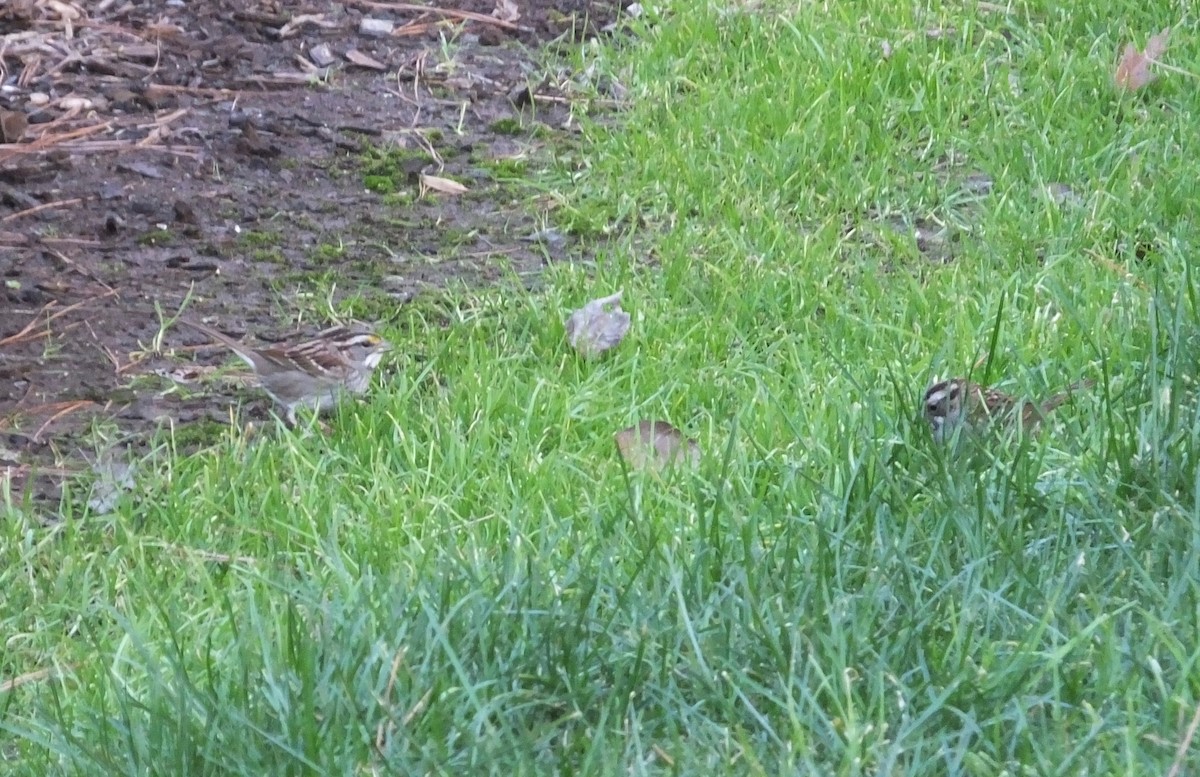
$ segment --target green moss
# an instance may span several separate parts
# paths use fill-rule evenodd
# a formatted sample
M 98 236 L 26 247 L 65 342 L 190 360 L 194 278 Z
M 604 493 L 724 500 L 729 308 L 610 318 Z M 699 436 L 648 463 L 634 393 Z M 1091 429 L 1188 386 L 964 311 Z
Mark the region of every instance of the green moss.
M 415 197 L 412 191 L 408 190 L 401 190 L 385 194 L 382 199 L 382 203 L 390 207 L 395 207 L 411 205 L 415 201 Z
M 490 126 L 490 130 L 496 134 L 509 135 L 516 135 L 521 133 L 523 129 L 521 120 L 517 117 L 504 117 L 493 122 Z
M 173 432 L 174 442 L 177 449 L 183 450 L 209 447 L 222 441 L 228 433 L 228 427 L 224 424 L 205 418 L 200 418 L 190 423 L 176 425 Z
M 346 252 L 344 244 L 340 243 L 336 244 L 322 244 L 317 246 L 312 253 L 312 257 L 315 261 L 324 262 L 332 261 L 343 258 Z
M 281 237 L 279 233 L 266 231 L 256 231 L 252 230 L 241 233 L 238 240 L 242 246 L 248 247 L 277 246 L 281 241 Z
M 527 171 L 528 165 L 527 160 L 522 159 L 504 158 L 483 160 L 480 165 L 493 172 L 495 177 L 500 178 L 523 178 Z
M 450 227 L 442 230 L 440 235 L 443 245 L 453 248 L 458 248 L 464 245 L 474 242 L 478 233 L 477 229 L 469 228 L 456 228 Z
M 413 167 L 412 162 L 425 163 L 434 161 L 426 150 L 419 148 L 403 148 L 396 146 L 369 146 L 363 153 L 360 166 L 364 176 L 383 176 L 394 177 L 398 175 L 403 176 L 406 169 Z
M 394 193 L 398 187 L 391 177 L 386 175 L 366 175 L 364 178 L 364 185 L 367 190 L 377 193 L 384 194 Z
M 273 264 L 282 264 L 286 263 L 286 258 L 278 248 L 260 248 L 255 250 L 251 253 L 251 257 L 254 261 Z
M 176 236 L 171 231 L 156 228 L 141 234 L 137 237 L 135 242 L 139 245 L 146 246 L 162 246 L 174 244 Z

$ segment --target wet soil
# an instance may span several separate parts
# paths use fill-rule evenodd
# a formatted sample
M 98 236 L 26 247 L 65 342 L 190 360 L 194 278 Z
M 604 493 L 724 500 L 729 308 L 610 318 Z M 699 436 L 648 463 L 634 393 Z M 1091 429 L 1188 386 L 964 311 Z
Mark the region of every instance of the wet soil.
M 516 182 L 550 145 L 571 141 L 580 111 L 578 80 L 555 55 L 599 33 L 621 12 L 617 4 L 577 0 L 465 0 L 444 11 L 388 2 L 195 2 L 135 0 L 73 4 L 12 0 L 0 12 L 0 311 L 0 495 L 6 487 L 14 500 L 56 505 L 63 479 L 90 466 L 99 439 L 145 442 L 163 425 L 209 419 L 228 424 L 233 406 L 263 416 L 270 403 L 261 393 L 224 382 L 177 390 L 228 357 L 198 334 L 159 325 L 181 309 L 234 336 L 261 343 L 313 332 L 328 324 L 331 310 L 369 320 L 398 320 L 404 306 L 446 283 L 479 284 L 514 278 L 531 285 L 546 262 L 570 260 L 584 250 L 568 236 L 544 229 L 552 202 L 539 203 Z M 443 178 L 465 186 L 466 192 L 447 194 Z

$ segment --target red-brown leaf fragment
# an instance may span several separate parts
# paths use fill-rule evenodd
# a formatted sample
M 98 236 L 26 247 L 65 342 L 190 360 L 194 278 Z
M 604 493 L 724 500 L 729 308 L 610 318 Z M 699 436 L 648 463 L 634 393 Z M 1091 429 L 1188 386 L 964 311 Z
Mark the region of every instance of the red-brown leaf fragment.
M 1133 44 L 1127 44 L 1117 65 L 1114 80 L 1117 90 L 1131 92 L 1144 88 L 1157 77 L 1150 69 L 1150 64 L 1159 61 L 1167 49 L 1170 26 L 1148 39 L 1144 51 L 1138 51 Z
M 682 432 L 667 422 L 659 421 L 642 421 L 637 424 L 615 433 L 614 437 L 620 453 L 632 469 L 660 471 L 666 467 L 681 464 L 694 468 L 699 465 L 701 456 L 700 448 L 696 442 L 685 437 Z

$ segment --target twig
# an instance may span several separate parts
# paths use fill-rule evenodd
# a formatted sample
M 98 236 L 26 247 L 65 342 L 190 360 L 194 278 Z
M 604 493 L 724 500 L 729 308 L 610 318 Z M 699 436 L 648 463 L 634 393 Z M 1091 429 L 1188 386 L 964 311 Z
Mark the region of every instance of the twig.
M 46 250 L 76 272 L 86 278 L 93 281 L 98 284 L 108 292 L 115 293 L 114 289 L 93 273 L 87 270 L 79 265 L 60 251 L 47 247 Z
M 140 124 L 136 125 L 139 129 L 143 129 L 151 127 L 161 127 L 174 121 L 190 113 L 190 108 L 181 108 L 177 110 L 159 117 L 154 118 L 149 124 Z
M 53 423 L 57 420 L 84 407 L 96 404 L 89 400 L 78 400 L 68 403 L 60 410 L 47 419 L 29 439 L 33 442 L 39 444 L 42 442 L 41 437 L 42 433 Z
M 1096 251 L 1090 250 L 1087 252 L 1094 259 L 1118 276 L 1123 280 L 1131 282 L 1143 290 L 1147 290 L 1146 284 L 1135 275 L 1124 268 L 1112 260 Z
M 222 88 L 213 88 L 193 87 L 153 83 L 146 86 L 146 91 L 152 92 L 156 91 L 182 93 L 201 96 L 220 97 L 226 97 L 240 94 L 240 90 L 234 90 Z
M 431 23 L 420 23 L 412 22 L 404 25 L 394 30 L 392 34 L 395 37 L 405 37 L 422 35 L 439 25 L 448 25 L 453 24 L 453 20 L 448 19 L 437 22 Z
M 40 316 L 56 305 L 55 300 L 45 304 L 34 316 L 30 323 L 17 333 L 0 340 L 0 347 L 22 342 L 28 334 L 39 324 Z M 115 295 L 117 290 L 110 288 L 108 291 L 96 298 L 75 303 L 53 313 L 46 318 L 44 323 L 48 325 L 52 321 L 74 310 L 100 299 Z
M 8 680 L 0 682 L 0 693 L 6 693 L 29 683 L 40 681 L 60 672 L 60 668 L 45 668 L 23 674 Z M 61 668 L 68 670 L 73 670 L 79 665 L 73 664 Z
M 119 360 L 114 362 L 115 374 L 119 376 L 124 374 L 127 371 L 143 363 L 148 355 L 145 351 L 140 351 L 130 357 L 130 361 L 123 365 L 119 364 Z M 114 357 L 110 356 L 110 360 Z
M 38 465 L 37 470 L 38 476 L 73 477 L 81 474 L 81 470 L 76 470 Z M 15 466 L 6 466 L 2 474 L 10 480 L 18 476 L 27 477 L 34 469 L 33 465 L 27 464 L 23 464 Z M 14 431 L 8 431 L 14 435 L 29 439 L 29 435 Z
M 74 140 L 111 129 L 113 125 L 108 121 L 97 124 L 92 124 L 57 134 L 50 134 L 47 130 L 66 122 L 65 117 L 54 121 L 41 126 L 42 132 L 33 143 L 26 144 L 21 148 L 35 147 L 40 151 L 46 146 Z M 13 152 L 18 149 L 5 149 Z
M 562 96 L 551 95 L 533 94 L 532 99 L 539 102 L 545 102 L 555 104 L 573 104 L 583 102 L 588 102 L 592 104 L 604 107 L 622 108 L 630 105 L 629 101 L 622 101 L 609 98 L 574 98 Z
M 136 145 L 130 141 L 100 140 L 67 144 L 55 144 L 65 146 L 70 152 L 90 152 L 143 150 L 154 151 L 197 159 L 202 156 L 196 147 L 173 147 L 157 145 Z M 33 143 L 23 146 L 15 147 L 8 151 L 7 157 L 0 155 L 0 162 L 17 155 L 24 154 L 34 154 L 44 152 L 46 148 L 35 148 Z
M 71 206 L 79 204 L 83 202 L 83 198 L 73 198 L 73 199 L 44 203 L 40 205 L 10 214 L 0 219 L 0 223 L 6 223 L 22 217 L 34 214 L 42 211 Z
M 55 245 L 99 246 L 101 244 L 99 240 L 80 238 L 62 238 L 40 237 L 39 242 L 48 246 Z
M 424 13 L 432 13 L 452 18 L 471 20 L 504 28 L 526 32 L 532 32 L 532 29 L 493 17 L 478 13 L 454 9 L 446 9 L 405 3 L 377 2 L 370 0 L 351 0 L 351 5 L 381 10 L 410 11 Z
M 173 552 L 188 558 L 198 557 L 201 561 L 230 564 L 235 562 L 254 567 L 258 565 L 259 559 L 248 556 L 238 556 L 168 543 L 160 541 L 147 543 L 147 545 Z
M 400 648 L 394 656 L 387 684 L 380 702 L 382 706 L 391 706 L 391 695 L 399 669 L 407 652 L 406 648 Z M 393 726 L 390 715 L 386 715 L 385 720 L 380 722 L 377 728 L 375 745 L 378 750 L 382 751 L 391 733 Z
M 1168 773 L 1167 777 L 1177 777 L 1180 773 L 1195 734 L 1200 723 L 1200 703 L 1197 707 L 1182 741 L 1179 744 L 1171 767 Z

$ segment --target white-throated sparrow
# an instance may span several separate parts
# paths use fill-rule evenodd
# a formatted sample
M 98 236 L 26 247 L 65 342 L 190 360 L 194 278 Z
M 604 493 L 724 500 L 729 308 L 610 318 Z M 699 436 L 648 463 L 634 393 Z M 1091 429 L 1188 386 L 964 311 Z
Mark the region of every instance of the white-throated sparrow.
M 182 323 L 219 341 L 235 353 L 253 369 L 263 388 L 276 402 L 285 407 L 288 424 L 296 424 L 296 408 L 308 407 L 320 412 L 334 407 L 340 393 L 362 394 L 368 389 L 372 371 L 379 363 L 384 353 L 390 349 L 390 344 L 361 324 L 331 327 L 320 332 L 311 339 L 289 345 L 260 348 L 251 348 L 208 326 L 188 319 L 179 319 Z
M 1030 431 L 1051 412 L 1070 398 L 1074 391 L 1089 388 L 1095 383 L 1089 379 L 1073 384 L 1066 390 L 1040 403 L 1020 400 L 995 389 L 984 387 L 961 378 L 955 378 L 935 383 L 926 390 L 923 402 L 924 417 L 931 425 L 934 439 L 940 443 L 949 439 L 956 429 L 964 425 L 974 428 L 980 428 L 995 420 L 1005 423 L 1019 422 L 1025 431 Z

